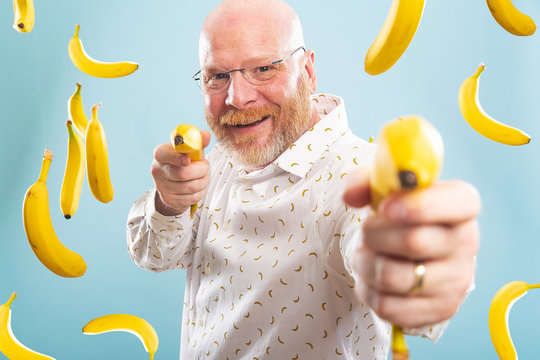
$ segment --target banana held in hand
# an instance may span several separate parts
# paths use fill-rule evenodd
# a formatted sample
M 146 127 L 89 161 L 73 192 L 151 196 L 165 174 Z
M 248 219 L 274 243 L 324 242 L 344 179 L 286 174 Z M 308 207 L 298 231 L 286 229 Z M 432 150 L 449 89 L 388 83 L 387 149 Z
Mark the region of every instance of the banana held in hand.
M 201 160 L 203 154 L 202 145 L 202 136 L 197 127 L 187 124 L 181 124 L 171 132 L 171 143 L 175 151 L 179 153 L 189 154 L 188 155 L 192 161 L 197 161 Z M 192 219 L 198 206 L 197 204 L 191 205 L 190 215 Z
M 84 144 L 82 138 L 73 129 L 73 124 L 71 120 L 68 120 L 66 124 L 69 136 L 68 141 L 68 152 L 65 171 L 61 189 L 60 201 L 62 213 L 66 219 L 70 219 L 78 209 L 80 197 L 85 170 L 85 165 Z
M 494 347 L 498 355 L 501 360 L 518 360 L 516 351 L 512 342 L 508 326 L 508 315 L 514 303 L 520 298 L 526 294 L 529 289 L 536 288 L 540 288 L 540 284 L 530 285 L 522 281 L 513 281 L 500 288 L 493 298 L 490 306 L 488 320 L 489 318 L 489 330 Z
M 28 348 L 21 343 L 19 341 L 12 332 L 11 325 L 11 311 L 10 306 L 18 294 L 13 293 L 8 301 L 0 307 L 0 352 L 6 356 L 9 360 L 56 360 L 53 358 L 34 351 Z
M 425 0 L 393 0 L 389 13 L 380 32 L 366 54 L 365 61 L 365 71 L 371 75 L 377 75 L 383 73 L 392 67 L 399 59 L 406 50 L 415 34 L 421 19 L 424 7 Z
M 138 64 L 131 62 L 104 62 L 96 60 L 89 56 L 86 52 L 81 41 L 78 36 L 80 27 L 77 24 L 75 34 L 70 41 L 68 47 L 69 55 L 74 65 L 83 72 L 89 75 L 102 78 L 114 78 L 126 76 L 138 69 Z
M 535 23 L 530 17 L 516 9 L 510 0 L 487 0 L 487 4 L 490 11 L 497 22 L 506 30 L 513 35 L 522 36 L 528 36 L 534 34 L 536 27 Z
M 418 116 L 408 116 L 392 121 L 384 126 L 377 142 L 374 170 L 370 179 L 371 197 L 371 206 L 376 212 L 381 201 L 387 196 L 399 191 L 425 188 L 433 183 L 441 173 L 444 152 L 442 139 L 439 133 L 429 122 Z M 401 327 L 392 324 L 392 338 L 391 349 L 394 360 L 405 360 L 409 359 L 408 351 Z
M 47 176 L 53 155 L 49 150 L 45 150 L 39 179 L 27 190 L 23 204 L 23 223 L 27 238 L 35 254 L 38 258 L 49 270 L 58 275 L 64 277 L 81 277 L 85 272 L 87 267 L 82 257 L 69 249 L 62 244 L 55 233 L 51 220 L 49 208 L 49 200 L 48 191 L 46 185 Z
M 122 331 L 131 333 L 139 338 L 145 349 L 149 354 L 151 360 L 153 359 L 154 355 L 158 348 L 159 342 L 158 335 L 152 326 L 145 320 L 136 316 L 127 314 L 111 314 L 96 318 L 87 323 L 83 328 L 83 334 L 90 335 L 101 334 L 114 331 Z
M 14 21 L 13 28 L 17 31 L 21 33 L 27 33 L 32 31 L 34 25 L 35 19 L 35 12 L 34 7 L 33 0 L 13 0 L 14 8 Z
M 462 115 L 472 128 L 482 135 L 494 141 L 509 145 L 523 145 L 530 142 L 530 136 L 521 130 L 499 122 L 489 116 L 483 109 L 478 98 L 479 76 L 485 68 L 485 64 L 480 64 L 475 74 L 465 80 L 462 84 L 459 91 L 459 105 Z
M 88 182 L 92 193 L 96 199 L 104 203 L 109 203 L 113 198 L 114 190 L 110 179 L 108 157 L 108 149 L 104 129 L 101 123 L 99 122 L 97 112 L 101 103 L 92 107 L 92 117 L 87 129 L 86 140 L 86 158 Z
M 73 122 L 78 132 L 84 137 L 86 136 L 86 132 L 88 124 L 88 120 L 84 112 L 82 101 L 81 92 L 81 84 L 76 82 L 76 89 L 74 93 L 68 101 L 68 111 L 70 118 Z

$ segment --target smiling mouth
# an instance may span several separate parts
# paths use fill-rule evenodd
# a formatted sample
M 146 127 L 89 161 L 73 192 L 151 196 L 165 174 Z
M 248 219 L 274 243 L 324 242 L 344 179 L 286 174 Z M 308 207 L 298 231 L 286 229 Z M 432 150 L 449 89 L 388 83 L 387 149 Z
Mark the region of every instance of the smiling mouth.
M 259 120 L 256 121 L 252 123 L 247 124 L 243 124 L 233 125 L 235 127 L 239 128 L 243 128 L 255 126 L 259 124 L 265 120 L 269 118 L 269 115 L 265 115 L 264 117 Z

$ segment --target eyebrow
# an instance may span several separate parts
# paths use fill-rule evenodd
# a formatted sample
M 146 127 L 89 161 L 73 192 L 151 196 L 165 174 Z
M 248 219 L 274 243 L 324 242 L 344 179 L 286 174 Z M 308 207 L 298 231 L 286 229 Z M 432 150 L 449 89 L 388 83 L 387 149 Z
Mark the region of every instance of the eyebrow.
M 252 63 L 255 63 L 259 61 L 265 61 L 265 64 L 270 64 L 280 59 L 278 58 L 274 58 L 277 56 L 267 55 L 262 55 L 251 58 L 243 63 L 245 64 L 252 65 Z M 223 67 L 213 64 L 211 64 L 207 67 L 202 68 L 206 71 L 230 71 Z M 235 69 L 240 69 L 246 67 L 243 65 L 239 67 L 235 67 Z

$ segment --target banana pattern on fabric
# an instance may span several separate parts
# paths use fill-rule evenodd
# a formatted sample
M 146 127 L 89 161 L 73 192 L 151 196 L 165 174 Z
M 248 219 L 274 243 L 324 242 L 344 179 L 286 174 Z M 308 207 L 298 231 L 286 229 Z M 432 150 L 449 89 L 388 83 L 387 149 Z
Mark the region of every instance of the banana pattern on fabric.
M 499 122 L 488 115 L 483 109 L 478 99 L 479 77 L 485 68 L 485 64 L 480 64 L 475 74 L 465 80 L 462 84 L 459 90 L 459 105 L 462 115 L 472 128 L 480 134 L 491 140 L 508 145 L 523 145 L 530 142 L 530 136 L 521 130 Z
M 150 360 L 153 360 L 155 354 L 158 348 L 159 344 L 158 336 L 154 328 L 145 320 L 137 316 L 126 314 L 111 314 L 96 318 L 87 323 L 83 328 L 83 334 L 90 335 L 102 334 L 107 332 L 118 331 L 122 331 L 131 333 L 139 338 L 149 355 Z
M 0 306 L 0 352 L 6 356 L 9 360 L 56 360 L 53 358 L 37 352 L 28 348 L 19 341 L 15 336 L 11 328 L 11 311 L 10 307 L 17 295 L 17 293 L 13 293 L 8 301 L 4 304 Z
M 383 73 L 392 67 L 396 63 L 406 50 L 412 40 L 419 25 L 423 12 L 425 0 L 393 0 L 389 13 L 378 35 L 368 50 L 365 59 L 365 72 L 371 75 L 377 75 Z
M 31 32 L 34 26 L 35 20 L 35 11 L 34 7 L 33 0 L 13 0 L 14 10 L 14 21 L 13 28 L 18 32 L 23 33 L 27 33 Z
M 493 345 L 498 355 L 501 360 L 518 360 L 517 353 L 511 338 L 508 325 L 508 319 L 509 313 L 514 303 L 520 298 L 526 294 L 528 290 L 535 288 L 540 288 L 540 284 L 531 285 L 521 281 L 513 281 L 506 284 L 498 290 L 493 298 L 490 306 L 488 318 L 489 324 L 489 329 Z
M 68 131 L 68 152 L 65 171 L 62 184 L 61 191 L 60 201 L 62 213 L 66 219 L 70 219 L 74 215 L 78 208 L 85 171 L 85 146 L 82 138 L 74 130 L 72 121 L 68 120 L 66 124 Z
M 535 22 L 527 15 L 521 12 L 512 4 L 511 0 L 487 0 L 488 7 L 492 15 L 499 25 L 512 34 L 518 36 L 529 36 L 535 33 L 536 27 Z
M 201 160 L 203 155 L 202 144 L 202 137 L 200 132 L 196 126 L 185 124 L 180 124 L 171 132 L 170 139 L 175 152 L 187 154 L 193 162 Z M 198 204 L 192 204 L 190 210 L 190 216 L 193 217 L 198 207 Z
M 133 62 L 104 62 L 96 60 L 86 53 L 82 43 L 78 36 L 80 27 L 81 26 L 77 24 L 74 36 L 71 39 L 68 46 L 69 55 L 73 63 L 78 69 L 87 74 L 95 77 L 104 78 L 116 78 L 126 76 L 132 73 L 138 69 L 138 64 Z
M 27 238 L 35 254 L 42 263 L 50 270 L 57 275 L 70 278 L 82 276 L 85 272 L 87 267 L 82 257 L 69 249 L 62 244 L 55 233 L 50 216 L 48 190 L 46 186 L 47 177 L 53 155 L 49 150 L 45 150 L 45 154 L 43 160 L 41 170 L 38 181 L 29 187 L 26 193 L 23 204 L 23 223 Z
M 114 194 L 113 186 L 111 182 L 109 170 L 108 151 L 104 128 L 98 119 L 98 109 L 101 103 L 92 107 L 92 117 L 87 129 L 85 146 L 86 152 L 86 159 L 88 183 L 92 193 L 97 200 L 106 203 L 112 201 Z
M 433 126 L 421 117 L 412 115 L 400 118 L 385 125 L 377 141 L 374 170 L 371 175 L 370 183 L 371 193 L 371 208 L 376 212 L 380 203 L 385 197 L 400 191 L 411 191 L 427 187 L 437 179 L 442 169 L 443 155 L 443 144 L 441 136 Z M 392 324 L 392 335 L 391 348 L 393 360 L 409 360 L 409 353 L 404 337 L 402 328 Z

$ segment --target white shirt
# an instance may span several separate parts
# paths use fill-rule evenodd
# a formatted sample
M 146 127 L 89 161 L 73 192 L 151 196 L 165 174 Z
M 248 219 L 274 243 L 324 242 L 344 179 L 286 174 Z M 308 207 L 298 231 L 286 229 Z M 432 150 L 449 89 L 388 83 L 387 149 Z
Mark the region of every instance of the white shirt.
M 155 211 L 153 189 L 135 202 L 129 215 L 127 230 L 129 252 L 137 266 L 154 271 L 187 269 L 181 338 L 180 359 L 250 359 L 386 359 L 389 348 L 390 326 L 354 295 L 355 277 L 347 256 L 361 241 L 361 223 L 369 214 L 369 208 L 358 209 L 347 207 L 342 200 L 346 176 L 360 166 L 373 164 L 375 146 L 353 135 L 349 129 L 342 98 L 321 94 L 312 98 L 322 119 L 293 144 L 277 159 L 265 168 L 248 173 L 232 161 L 218 143 L 207 156 L 210 164 L 211 180 L 206 198 L 200 203 L 194 220 L 190 220 L 189 212 L 168 218 Z M 423 330 L 424 335 L 434 339 L 438 338 L 444 327 Z

